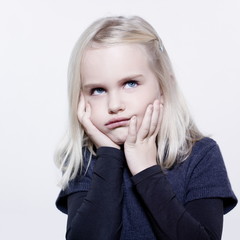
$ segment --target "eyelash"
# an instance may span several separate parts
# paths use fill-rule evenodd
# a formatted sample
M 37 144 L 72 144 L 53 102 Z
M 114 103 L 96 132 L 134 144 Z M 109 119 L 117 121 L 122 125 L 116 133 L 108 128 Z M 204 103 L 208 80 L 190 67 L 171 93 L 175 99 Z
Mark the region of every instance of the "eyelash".
M 128 84 L 135 85 L 133 86 L 127 87 L 127 89 L 131 88 L 135 88 L 139 85 L 138 81 L 134 80 L 129 80 L 131 81 L 126 81 L 123 85 L 125 88 Z M 95 91 L 100 91 L 98 90 L 103 91 L 107 91 L 103 88 L 99 87 L 95 88 L 94 88 L 90 90 L 90 95 L 101 95 L 101 93 L 99 94 L 94 94 Z
M 100 95 L 98 94 L 94 94 L 94 92 L 98 90 L 105 91 L 104 89 L 99 87 L 100 88 L 94 88 L 90 90 L 90 95 Z
M 134 88 L 138 86 L 138 84 L 139 86 L 138 81 L 134 80 L 130 80 L 132 81 L 128 81 L 124 83 L 125 86 L 130 83 L 135 85 L 133 86 L 135 87 L 131 87 L 129 88 Z

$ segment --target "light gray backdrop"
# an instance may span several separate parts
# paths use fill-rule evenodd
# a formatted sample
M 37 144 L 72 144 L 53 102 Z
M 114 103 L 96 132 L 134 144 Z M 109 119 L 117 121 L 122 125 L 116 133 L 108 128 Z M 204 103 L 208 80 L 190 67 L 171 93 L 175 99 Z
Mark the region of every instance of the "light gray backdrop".
M 239 182 L 240 132 L 240 116 L 239 112 L 240 94 L 239 74 L 240 38 L 240 2 L 236 0 L 204 0 L 200 1 L 188 0 L 147 0 L 121 1 L 103 0 L 99 1 L 63 0 L 11 0 L 7 1 L 0 0 L 0 109 L 1 113 L 0 122 L 1 153 L 0 166 L 0 238 L 6 240 L 10 239 L 39 240 L 64 240 L 66 217 L 55 209 L 54 203 L 59 190 L 57 186 L 58 173 L 53 163 L 53 153 L 56 145 L 63 133 L 67 118 L 66 75 L 69 56 L 73 46 L 80 33 L 93 21 L 99 17 L 117 14 L 142 16 L 154 26 L 162 38 L 172 60 L 179 83 L 185 95 L 195 119 L 201 130 L 206 134 L 210 134 L 220 145 L 235 193 L 240 196 Z M 223 239 L 228 240 L 237 238 L 239 231 L 240 214 L 239 207 L 225 216 Z

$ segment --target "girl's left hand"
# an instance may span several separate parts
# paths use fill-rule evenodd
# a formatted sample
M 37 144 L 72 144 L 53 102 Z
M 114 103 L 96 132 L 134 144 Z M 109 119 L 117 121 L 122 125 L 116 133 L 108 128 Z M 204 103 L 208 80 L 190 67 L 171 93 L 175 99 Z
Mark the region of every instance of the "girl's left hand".
M 156 160 L 157 158 L 157 153 L 156 138 L 160 128 L 162 116 L 162 112 L 163 106 L 159 101 L 160 100 L 155 100 L 153 104 L 151 104 L 147 107 L 141 126 L 137 132 L 137 121 L 136 116 L 132 117 L 129 126 L 128 135 L 126 140 L 124 144 L 124 150 L 127 163 L 130 170 L 133 175 L 135 175 L 141 171 L 147 168 L 157 164 Z

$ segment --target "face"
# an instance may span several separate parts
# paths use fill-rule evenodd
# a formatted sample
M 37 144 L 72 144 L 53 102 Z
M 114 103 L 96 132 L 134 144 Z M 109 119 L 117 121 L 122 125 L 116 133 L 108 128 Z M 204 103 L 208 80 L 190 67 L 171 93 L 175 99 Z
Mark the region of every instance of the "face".
M 136 116 L 137 118 L 137 128 L 139 129 L 147 107 L 149 104 L 153 103 L 155 99 L 159 99 L 161 103 L 163 100 L 161 96 L 160 88 L 157 80 L 150 68 L 147 61 L 147 54 L 145 50 L 141 45 L 135 44 L 127 44 L 123 45 L 117 45 L 109 47 L 104 47 L 96 49 L 87 49 L 82 68 L 83 77 L 82 90 L 85 100 L 91 105 L 91 121 L 100 131 L 106 135 L 115 143 L 120 145 L 125 142 L 128 132 L 128 127 L 131 117 Z

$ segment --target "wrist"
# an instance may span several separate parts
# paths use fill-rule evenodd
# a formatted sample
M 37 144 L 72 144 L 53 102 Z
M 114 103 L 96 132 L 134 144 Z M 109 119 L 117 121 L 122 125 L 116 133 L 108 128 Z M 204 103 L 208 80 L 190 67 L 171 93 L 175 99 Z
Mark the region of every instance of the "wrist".
M 159 165 L 155 165 L 153 166 L 148 168 L 144 170 L 133 176 L 132 175 L 132 180 L 134 184 L 135 185 L 136 185 L 141 182 L 150 177 L 157 174 L 161 174 L 161 176 L 164 176 L 163 171 L 162 171 L 160 166 Z
M 134 176 L 144 171 L 145 171 L 145 170 L 157 165 L 158 164 L 154 163 L 152 164 L 145 165 L 143 166 L 135 167 L 132 169 L 130 169 L 130 170 L 132 174 L 132 176 Z
M 103 147 L 115 148 L 119 150 L 121 149 L 119 145 L 112 143 L 114 144 L 107 144 L 95 145 L 98 150 L 100 148 Z
M 111 157 L 111 159 L 117 158 L 121 159 L 125 159 L 124 152 L 121 150 L 113 147 L 105 146 L 101 146 L 103 147 L 99 147 L 96 152 L 97 156 L 107 156 Z

